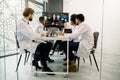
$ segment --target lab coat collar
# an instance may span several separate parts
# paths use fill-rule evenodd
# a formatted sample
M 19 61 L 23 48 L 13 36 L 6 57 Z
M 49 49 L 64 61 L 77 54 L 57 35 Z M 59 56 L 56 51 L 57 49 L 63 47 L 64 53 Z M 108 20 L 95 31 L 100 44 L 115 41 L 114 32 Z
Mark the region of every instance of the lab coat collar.
M 41 26 L 45 26 L 40 22 L 39 25 Z
M 80 26 L 85 23 L 83 22 L 82 22 L 77 26 Z
M 23 17 L 22 19 L 24 22 L 28 24 L 30 22 L 28 20 Z

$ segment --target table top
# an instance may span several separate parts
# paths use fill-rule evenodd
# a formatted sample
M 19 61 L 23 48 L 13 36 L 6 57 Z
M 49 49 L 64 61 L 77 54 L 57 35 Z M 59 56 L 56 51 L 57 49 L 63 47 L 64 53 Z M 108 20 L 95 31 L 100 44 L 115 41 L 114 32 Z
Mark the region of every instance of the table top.
M 37 39 L 34 40 L 58 40 L 69 41 L 71 39 L 69 37 L 59 36 L 57 37 L 41 37 Z

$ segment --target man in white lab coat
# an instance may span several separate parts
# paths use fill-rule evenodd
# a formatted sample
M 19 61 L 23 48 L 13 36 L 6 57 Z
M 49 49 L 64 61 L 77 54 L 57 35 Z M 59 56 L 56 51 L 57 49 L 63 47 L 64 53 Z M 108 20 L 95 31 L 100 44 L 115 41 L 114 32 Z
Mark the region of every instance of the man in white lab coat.
M 48 31 L 46 31 L 44 30 L 44 26 L 46 22 L 46 18 L 45 20 L 44 16 L 40 16 L 42 17 L 39 17 L 39 26 L 36 28 L 35 32 L 40 34 L 43 33 L 47 33 L 47 37 L 49 35 L 51 31 L 50 30 L 49 28 Z M 50 59 L 49 54 L 48 55 L 47 61 L 52 62 L 54 62 L 54 60 Z M 51 45 L 53 43 L 51 43 L 47 41 L 48 42 L 46 43 Z
M 71 72 L 76 72 L 77 71 L 75 61 L 75 56 L 72 51 L 74 51 L 75 50 L 76 52 L 76 48 L 77 50 L 78 48 L 77 53 L 80 57 L 88 57 L 89 53 L 90 55 L 90 50 L 92 49 L 93 45 L 93 34 L 89 26 L 84 23 L 84 19 L 85 19 L 83 14 L 78 14 L 76 17 L 76 24 L 78 24 L 78 25 L 75 30 L 76 31 L 72 32 L 72 34 L 68 36 L 68 37 L 72 39 L 73 40 L 69 42 L 69 59 L 70 63 L 69 70 Z M 64 48 L 63 48 L 65 53 L 67 53 L 67 47 L 65 41 L 64 44 Z M 64 35 L 64 33 L 60 32 L 57 33 L 60 35 Z M 79 39 L 79 43 L 78 41 L 76 42 L 77 39 Z M 63 70 L 66 71 L 66 69 Z
M 37 67 L 36 68 L 40 69 L 42 68 L 38 65 L 38 61 L 40 60 L 43 67 L 43 69 L 42 67 L 43 71 L 52 72 L 52 71 L 47 65 L 46 60 L 48 59 L 46 59 L 48 55 L 47 55 L 49 52 L 52 46 L 51 44 L 47 44 L 47 42 L 43 42 L 39 43 L 32 42 L 32 45 L 30 45 L 30 41 L 33 39 L 38 39 L 40 37 L 45 37 L 46 35 L 45 33 L 37 34 L 39 33 L 34 33 L 31 28 L 29 24 L 29 21 L 32 21 L 33 17 L 34 10 L 32 8 L 26 7 L 23 12 L 23 17 L 22 19 L 17 26 L 17 38 L 19 42 L 20 46 L 20 49 L 21 53 L 24 53 L 24 49 L 28 49 L 26 50 L 33 51 L 31 52 L 36 54 L 35 55 L 33 55 L 37 57 L 34 57 L 33 64 L 33 66 Z

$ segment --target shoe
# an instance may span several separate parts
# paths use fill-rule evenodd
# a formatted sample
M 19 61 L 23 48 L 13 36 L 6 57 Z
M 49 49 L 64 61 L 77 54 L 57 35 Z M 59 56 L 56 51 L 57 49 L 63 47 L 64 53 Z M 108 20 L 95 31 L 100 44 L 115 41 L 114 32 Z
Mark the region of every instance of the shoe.
M 53 52 L 55 51 L 51 50 L 50 55 L 51 56 L 55 53 Z
M 36 67 L 37 69 L 41 69 L 43 68 L 39 66 L 38 63 L 33 60 L 32 63 L 32 65 Z
M 60 54 L 61 55 L 65 54 L 64 53 L 63 49 Z
M 76 68 L 76 64 L 75 66 L 70 66 L 68 72 L 77 72 L 79 70 Z M 64 72 L 67 72 L 67 69 L 63 69 Z
M 48 66 L 47 68 L 43 68 L 43 70 L 41 71 L 46 72 L 53 72 Z M 48 74 L 46 75 L 56 75 L 54 74 L 46 73 Z
M 61 52 L 60 55 L 63 55 L 65 53 Z
M 71 62 L 70 60 L 69 71 L 70 72 L 77 72 L 78 70 L 76 67 L 76 63 L 73 59 Z M 62 70 L 65 72 L 68 70 L 66 69 Z

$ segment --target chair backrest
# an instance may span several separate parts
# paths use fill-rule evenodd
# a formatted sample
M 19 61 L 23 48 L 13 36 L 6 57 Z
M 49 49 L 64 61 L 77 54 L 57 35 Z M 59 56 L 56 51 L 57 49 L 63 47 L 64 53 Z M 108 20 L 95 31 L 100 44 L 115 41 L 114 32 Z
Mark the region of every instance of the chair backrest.
M 100 32 L 95 32 L 93 33 L 94 39 L 94 44 L 93 48 L 97 48 L 97 44 L 99 33 Z
M 16 41 L 17 48 L 20 48 L 19 43 L 17 39 L 17 33 L 14 32 Z

